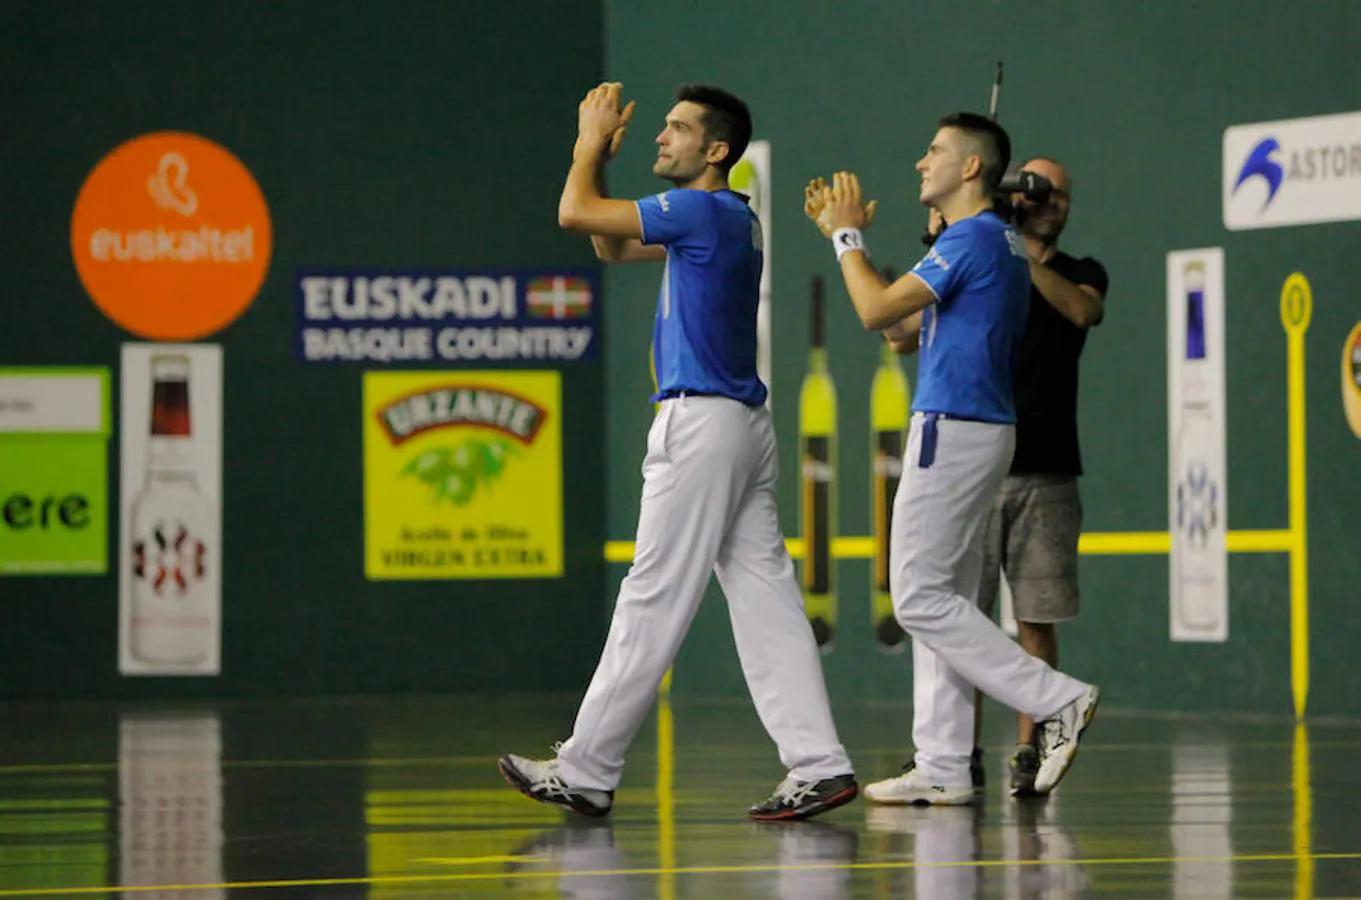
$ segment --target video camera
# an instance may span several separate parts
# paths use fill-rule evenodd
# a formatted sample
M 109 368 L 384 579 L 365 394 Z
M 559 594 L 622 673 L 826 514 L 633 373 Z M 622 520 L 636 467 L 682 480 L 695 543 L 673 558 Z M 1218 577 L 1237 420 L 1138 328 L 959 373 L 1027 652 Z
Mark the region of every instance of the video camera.
M 1053 189 L 1052 183 L 1045 177 L 1029 171 L 1015 170 L 1003 174 L 996 189 L 994 210 L 1004 219 L 1014 225 L 1019 224 L 1020 212 L 1012 202 L 1012 196 L 1018 194 L 1031 203 L 1041 206 L 1047 205 Z M 998 61 L 990 102 L 990 117 L 996 122 L 1003 68 L 1001 61 Z M 921 239 L 926 246 L 931 246 L 939 236 L 939 232 L 933 235 L 928 229 Z M 945 223 L 941 230 L 949 226 Z
M 1026 200 L 1041 206 L 1048 204 L 1053 187 L 1052 183 L 1046 178 L 1033 172 L 1023 170 L 1005 174 L 999 181 L 997 192 L 1000 199 L 1009 204 L 1011 195 L 1020 193 Z

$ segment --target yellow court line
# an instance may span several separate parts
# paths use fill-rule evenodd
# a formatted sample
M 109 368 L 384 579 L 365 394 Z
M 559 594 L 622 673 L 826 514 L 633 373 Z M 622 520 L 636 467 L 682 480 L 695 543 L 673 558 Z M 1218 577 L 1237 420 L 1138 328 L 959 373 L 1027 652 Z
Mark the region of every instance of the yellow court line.
M 571 871 L 555 869 L 536 870 L 296 879 L 143 886 L 92 886 L 22 889 L 0 889 L 0 897 L 83 896 L 106 894 L 148 894 L 196 891 L 283 889 L 364 885 L 384 886 L 501 880 L 527 880 L 684 875 L 746 874 L 793 872 L 859 871 L 1023 867 L 1078 867 L 1163 866 L 1174 864 L 1241 864 L 1287 862 L 1300 859 L 1294 852 L 1210 856 L 1176 856 L 1010 859 L 943 861 L 898 860 L 858 863 L 750 864 L 649 867 Z M 1361 861 L 1361 852 L 1325 852 L 1308 855 L 1312 861 Z
M 1099 532 L 1081 534 L 1079 541 L 1079 553 L 1085 555 L 1165 555 L 1170 552 L 1171 538 L 1167 531 L 1142 532 Z M 1291 530 L 1241 530 L 1227 532 L 1226 547 L 1229 553 L 1289 553 L 1297 542 Z M 873 559 L 874 539 L 868 536 L 843 536 L 832 539 L 831 555 L 838 559 Z M 604 553 L 606 562 L 624 564 L 632 562 L 635 545 L 633 541 L 610 541 L 605 544 Z M 805 550 L 802 538 L 788 538 L 785 543 L 792 558 L 801 559 Z
M 1294 544 L 1294 536 L 1290 530 L 1262 530 L 1260 531 L 1246 531 L 1228 532 L 1226 544 L 1229 552 L 1248 553 L 1288 553 Z
M 242 760 L 224 760 L 219 764 L 225 769 L 263 768 L 394 767 L 420 767 L 482 765 L 495 762 L 499 757 L 456 755 L 444 757 L 382 757 L 342 759 Z M 59 774 L 92 774 L 119 771 L 120 763 L 72 763 L 0 765 L 0 776 Z
M 1153 555 L 1170 553 L 1171 537 L 1167 531 L 1129 532 L 1084 533 L 1079 536 L 1078 550 L 1081 555 Z
M 500 856 L 470 857 L 438 857 L 424 858 L 412 860 L 414 863 L 446 866 L 460 866 L 465 865 L 470 866 L 524 861 L 524 856 L 506 855 Z

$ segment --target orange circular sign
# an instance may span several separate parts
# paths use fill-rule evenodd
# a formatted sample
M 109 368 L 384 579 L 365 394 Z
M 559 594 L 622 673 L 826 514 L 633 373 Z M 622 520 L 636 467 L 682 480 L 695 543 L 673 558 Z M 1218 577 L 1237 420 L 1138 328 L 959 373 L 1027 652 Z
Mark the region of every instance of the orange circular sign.
M 88 176 L 76 200 L 71 227 L 72 250 L 78 275 L 97 307 L 123 329 L 150 340 L 192 340 L 215 333 L 241 316 L 260 291 L 273 249 L 271 225 L 265 198 L 248 169 L 231 152 L 211 141 L 189 133 L 159 132 L 129 140 L 104 157 Z

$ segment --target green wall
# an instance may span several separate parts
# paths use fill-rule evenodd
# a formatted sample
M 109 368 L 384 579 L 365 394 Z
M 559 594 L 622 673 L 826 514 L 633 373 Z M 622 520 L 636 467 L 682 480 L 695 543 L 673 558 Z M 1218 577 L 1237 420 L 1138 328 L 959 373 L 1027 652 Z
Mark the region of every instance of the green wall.
M 943 112 L 986 109 L 995 61 L 1007 63 L 999 114 L 1019 156 L 1047 154 L 1067 162 L 1075 182 L 1074 214 L 1061 246 L 1103 260 L 1112 276 L 1106 319 L 1088 341 L 1083 367 L 1080 423 L 1087 474 L 1082 483 L 1088 532 L 1167 530 L 1165 254 L 1171 250 L 1220 245 L 1226 252 L 1229 528 L 1275 529 L 1287 526 L 1285 344 L 1277 304 L 1283 280 L 1296 269 L 1310 278 L 1316 303 L 1307 342 L 1312 713 L 1343 714 L 1358 710 L 1350 685 L 1360 625 L 1352 592 L 1360 580 L 1361 446 L 1344 423 L 1337 383 L 1341 342 L 1360 315 L 1360 222 L 1229 233 L 1220 222 L 1221 136 L 1227 125 L 1356 110 L 1361 68 L 1352 37 L 1361 31 L 1361 6 L 1344 0 L 1321 0 L 1298 10 L 1269 1 L 1142 4 L 1044 2 L 1015 6 L 971 0 L 950 4 L 858 2 L 833 8 L 810 0 L 636 4 L 607 2 L 605 72 L 640 108 L 610 185 L 620 195 L 639 196 L 661 188 L 648 174 L 654 135 L 677 82 L 706 81 L 730 87 L 752 104 L 758 137 L 772 141 L 774 358 L 773 403 L 782 446 L 781 517 L 788 535 L 797 535 L 796 462 L 797 394 L 807 355 L 807 279 L 817 272 L 839 285 L 832 252 L 801 215 L 800 190 L 809 177 L 845 167 L 857 171 L 881 210 L 868 239 L 875 263 L 906 270 L 921 254 L 916 162 Z M 1230 556 L 1230 638 L 1225 644 L 1172 644 L 1168 637 L 1166 556 L 1084 556 L 1081 569 L 1084 613 L 1060 631 L 1064 668 L 1103 685 L 1110 706 L 1290 713 L 1288 567 L 1281 553 Z M 632 538 L 648 420 L 647 344 L 659 271 L 645 267 L 609 269 L 609 529 L 611 539 Z M 841 287 L 829 292 L 829 357 L 840 400 L 840 534 L 868 534 L 868 393 L 878 344 L 860 329 Z M 868 562 L 840 562 L 843 639 L 824 663 L 834 697 L 908 698 L 910 662 L 874 650 L 868 620 Z M 677 662 L 674 689 L 681 695 L 743 695 L 725 612 L 714 590 Z
M 1266 2 L 1136 5 L 864 2 L 833 8 L 810 2 L 524 3 L 505 8 L 419 1 L 379 8 L 299 0 L 293 3 L 6 4 L 0 14 L 0 76 L 7 82 L 0 236 L 10 291 L 0 335 L 0 365 L 106 365 L 116 371 L 123 334 L 92 306 L 75 275 L 68 244 L 72 201 L 92 165 L 119 142 L 158 129 L 190 130 L 225 145 L 250 166 L 271 207 L 275 259 L 251 311 L 211 340 L 225 348 L 224 674 L 207 679 L 119 678 L 116 665 L 117 577 L 0 578 L 0 697 L 296 694 L 341 691 L 582 689 L 593 665 L 622 566 L 603 568 L 600 543 L 633 536 L 651 388 L 646 358 L 660 267 L 613 268 L 606 274 L 603 362 L 564 367 L 567 575 L 553 582 L 365 582 L 363 578 L 359 366 L 304 366 L 293 359 L 293 272 L 304 266 L 589 266 L 587 242 L 559 231 L 553 219 L 581 93 L 603 77 L 621 80 L 641 110 L 609 181 L 615 194 L 640 197 L 662 186 L 648 175 L 653 139 L 677 82 L 716 81 L 746 96 L 773 151 L 774 405 L 783 448 L 782 521 L 796 535 L 796 398 L 807 355 L 807 278 L 818 272 L 837 285 L 833 255 L 799 213 L 799 189 L 811 175 L 854 168 L 882 205 L 869 239 L 876 263 L 906 269 L 920 253 L 915 162 L 941 112 L 985 108 L 994 61 L 1008 65 L 1000 112 L 1019 154 L 1048 153 L 1070 164 L 1077 195 L 1065 249 L 1099 256 L 1112 274 L 1108 313 L 1084 356 L 1082 411 L 1087 529 L 1096 533 L 1166 528 L 1164 257 L 1169 250 L 1223 245 L 1227 261 L 1230 526 L 1237 531 L 1286 525 L 1285 345 L 1276 307 L 1282 281 L 1297 269 L 1312 281 L 1316 310 L 1307 340 L 1312 712 L 1350 714 L 1350 654 L 1360 629 L 1348 589 L 1361 581 L 1359 445 L 1343 423 L 1336 379 L 1341 339 L 1361 315 L 1356 222 L 1229 234 L 1220 223 L 1220 138 L 1227 125 L 1352 110 L 1361 67 L 1349 37 L 1361 31 L 1361 7 L 1323 0 L 1296 14 Z M 1232 556 L 1230 640 L 1223 645 L 1173 644 L 1167 639 L 1167 564 L 1164 556 L 1083 558 L 1084 616 L 1062 630 L 1064 667 L 1102 683 L 1112 706 L 1289 712 L 1288 562 L 1280 553 Z M 840 534 L 868 532 L 868 392 L 876 350 L 836 288 L 829 292 L 830 364 L 840 392 Z M 907 698 L 909 662 L 874 650 L 868 625 L 868 563 L 840 562 L 843 638 L 825 664 L 834 695 L 847 698 Z M 680 695 L 742 695 L 727 619 L 715 591 L 676 664 Z M 116 433 L 109 456 L 111 500 L 119 491 Z
M 566 577 L 543 581 L 368 582 L 364 581 L 360 365 L 303 365 L 293 354 L 293 275 L 299 267 L 529 267 L 595 265 L 588 243 L 558 230 L 555 203 L 569 157 L 580 90 L 600 79 L 603 11 L 594 3 L 453 4 L 428 0 L 381 5 L 322 2 L 154 2 L 136 4 L 8 2 L 0 10 L 0 78 L 5 84 L 5 140 L 0 141 L 0 248 L 8 286 L 0 335 L 0 365 L 107 365 L 118 378 L 119 345 L 130 338 L 97 311 L 75 276 L 69 241 L 71 207 L 87 173 L 104 154 L 131 137 L 157 130 L 189 130 L 226 146 L 251 168 L 270 206 L 275 251 L 266 282 L 249 312 L 211 340 L 224 348 L 224 486 L 223 669 L 218 678 L 122 678 L 117 674 L 117 562 L 103 578 L 0 578 L 0 697 L 22 698 L 546 689 L 584 682 L 603 632 L 603 511 L 599 504 L 602 367 L 597 361 L 563 368 Z M 118 504 L 117 435 L 110 451 L 110 501 Z

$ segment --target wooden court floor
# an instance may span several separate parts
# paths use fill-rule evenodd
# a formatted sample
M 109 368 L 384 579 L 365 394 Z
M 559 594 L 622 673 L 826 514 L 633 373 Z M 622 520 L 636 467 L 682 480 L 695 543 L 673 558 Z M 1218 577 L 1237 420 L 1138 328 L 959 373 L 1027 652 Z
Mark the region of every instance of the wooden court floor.
M 544 754 L 571 728 L 574 695 L 479 698 L 413 697 L 203 705 L 77 705 L 0 707 L 0 897 L 255 898 L 818 898 L 1288 898 L 1361 896 L 1361 723 L 1162 716 L 1102 709 L 1067 780 L 1047 801 L 1020 803 L 1006 796 L 1005 763 L 1015 722 L 1000 706 L 986 707 L 989 786 L 984 804 L 962 809 L 877 808 L 861 800 L 809 823 L 758 826 L 745 820 L 746 806 L 768 794 L 784 773 L 750 706 L 738 703 L 662 703 L 638 734 L 612 816 L 591 822 L 533 803 L 503 785 L 493 764 L 500 753 Z M 836 718 L 863 782 L 898 771 L 910 725 L 907 707 L 839 705 Z

